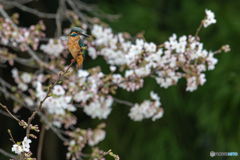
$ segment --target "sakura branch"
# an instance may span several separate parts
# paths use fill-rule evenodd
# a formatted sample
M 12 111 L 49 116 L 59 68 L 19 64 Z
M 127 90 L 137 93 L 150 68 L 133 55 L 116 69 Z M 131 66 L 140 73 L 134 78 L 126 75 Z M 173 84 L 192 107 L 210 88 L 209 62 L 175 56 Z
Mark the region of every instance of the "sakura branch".
M 107 155 L 109 155 L 113 157 L 114 157 L 115 160 L 119 160 L 120 159 L 118 155 L 113 154 L 111 151 L 111 149 L 106 152 L 102 152 L 104 153 L 97 159 L 99 160 L 103 157 Z
M 31 8 L 25 6 L 15 1 L 12 2 L 1 0 L 0 1 L 1 2 L 4 4 L 6 4 L 14 6 L 22 10 L 38 16 L 42 18 L 55 18 L 56 16 L 56 14 L 43 13 Z
M 32 73 L 20 70 L 17 68 L 12 68 L 12 76 L 15 82 L 15 86 L 9 84 L 2 78 L 0 78 L 1 85 L 0 90 L 14 100 L 14 112 L 20 109 L 24 106 L 33 112 L 29 118 L 27 123 L 19 120 L 15 117 L 11 116 L 21 124 L 26 130 L 26 136 L 22 142 L 14 142 L 13 151 L 23 157 L 24 152 L 28 153 L 27 157 L 31 157 L 29 136 L 36 138 L 33 134 L 30 134 L 30 130 L 34 130 L 39 131 L 38 126 L 32 126 L 31 122 L 38 113 L 46 126 L 50 127 L 58 137 L 62 140 L 68 151 L 66 155 L 67 159 L 81 159 L 81 157 L 97 158 L 100 159 L 107 154 L 111 155 L 116 159 L 120 158 L 110 151 L 106 152 L 100 151 L 96 145 L 104 139 L 106 135 L 104 128 L 107 124 L 101 123 L 95 129 L 89 128 L 85 129 L 73 127 L 77 122 L 77 117 L 72 113 L 77 110 L 76 106 L 93 119 L 107 119 L 112 110 L 113 101 L 130 107 L 128 116 L 135 121 L 141 121 L 145 119 L 152 119 L 152 121 L 159 119 L 163 116 L 164 112 L 159 95 L 153 91 L 149 91 L 149 96 L 144 99 L 139 103 L 119 99 L 116 95 L 119 88 L 130 92 L 134 92 L 144 87 L 144 82 L 147 77 L 153 78 L 160 87 L 167 88 L 173 85 L 177 85 L 178 80 L 182 78 L 186 79 L 186 90 L 191 92 L 197 89 L 199 85 L 203 85 L 206 81 L 205 71 L 214 69 L 218 61 L 214 56 L 222 51 L 226 52 L 230 51 L 229 45 L 225 45 L 213 52 L 205 50 L 198 34 L 203 27 L 207 27 L 211 24 L 216 23 L 214 12 L 205 9 L 206 16 L 202 21 L 194 36 L 192 35 L 183 35 L 178 38 L 175 33 L 166 41 L 161 44 L 146 41 L 142 33 L 134 37 L 127 33 L 113 33 L 109 25 L 103 22 L 99 19 L 90 17 L 81 12 L 83 10 L 92 12 L 96 6 L 89 5 L 75 0 L 60 0 L 60 5 L 56 14 L 46 14 L 17 3 L 12 3 L 19 8 L 35 15 L 38 13 L 40 17 L 47 17 L 55 20 L 57 30 L 54 37 L 46 38 L 44 32 L 46 28 L 42 21 L 27 28 L 17 26 L 18 19 L 18 15 L 8 16 L 4 9 L 0 6 L 0 12 L 4 18 L 0 18 L 0 26 L 7 28 L 1 32 L 1 44 L 6 48 L 0 48 L 1 63 L 13 65 L 16 62 L 32 68 L 36 69 Z M 91 31 L 91 38 L 83 40 L 87 46 L 88 54 L 93 61 L 98 57 L 104 58 L 109 66 L 109 73 L 104 73 L 99 65 L 92 68 L 75 70 L 73 66 L 73 60 L 67 68 L 67 58 L 69 54 L 67 47 L 67 38 L 72 26 L 77 26 L 82 28 L 84 32 Z M 42 129 L 38 151 L 38 160 L 41 156 L 42 142 L 44 134 Z M 27 51 L 30 57 L 26 58 L 19 57 L 18 52 Z M 83 148 L 88 144 L 92 149 L 92 153 L 83 153 Z M 68 28 L 62 29 L 62 22 L 68 20 L 71 24 Z M 106 17 L 114 19 L 117 17 L 101 13 L 101 17 Z M 7 48 L 13 48 L 16 53 L 10 53 Z M 27 60 L 31 60 L 31 63 L 25 65 Z M 10 115 L 12 115 L 8 109 L 3 107 Z M 64 126 L 64 133 L 59 129 Z M 58 83 L 61 79 L 65 83 Z M 94 14 L 100 13 L 98 9 Z M 39 45 L 41 40 L 44 44 Z M 60 69 L 65 71 L 59 73 Z
M 28 126 L 26 131 L 26 135 L 28 139 L 29 138 L 30 130 L 32 126 L 31 127 L 31 122 L 34 118 L 35 116 L 38 112 L 39 111 L 42 109 L 42 105 L 49 96 L 50 98 L 50 93 L 51 93 L 54 87 L 55 86 L 59 83 L 60 79 L 67 73 L 68 73 L 69 70 L 72 65 L 75 61 L 78 55 L 75 57 L 74 58 L 71 63 L 64 72 L 60 72 L 58 77 L 54 84 L 50 85 L 48 91 L 46 95 L 43 99 L 44 100 L 41 100 L 39 105 L 36 111 L 32 113 L 34 114 L 31 115 L 31 117 L 29 117 L 28 122 Z
M 5 106 L 0 103 L 0 106 L 4 108 L 2 109 L 5 109 L 10 116 L 11 117 L 20 123 L 23 123 L 9 111 L 6 106 Z

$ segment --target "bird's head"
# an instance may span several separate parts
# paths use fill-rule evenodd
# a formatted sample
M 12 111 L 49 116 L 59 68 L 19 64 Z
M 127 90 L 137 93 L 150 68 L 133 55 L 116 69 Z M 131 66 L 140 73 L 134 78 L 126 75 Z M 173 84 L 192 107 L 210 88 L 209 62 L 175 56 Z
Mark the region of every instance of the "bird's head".
M 78 35 L 82 35 L 87 37 L 91 37 L 90 36 L 82 32 L 84 31 L 80 28 L 76 27 L 75 27 L 71 29 L 70 36 L 74 37 Z

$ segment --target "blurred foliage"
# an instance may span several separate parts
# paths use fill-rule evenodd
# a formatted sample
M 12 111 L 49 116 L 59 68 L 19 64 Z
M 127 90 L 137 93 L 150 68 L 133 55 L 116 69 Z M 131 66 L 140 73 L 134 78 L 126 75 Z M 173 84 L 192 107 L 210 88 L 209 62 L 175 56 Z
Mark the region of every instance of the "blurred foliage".
M 107 134 L 106 139 L 100 143 L 100 148 L 106 151 L 110 149 L 115 153 L 119 155 L 120 159 L 137 160 L 161 160 L 169 159 L 174 160 L 193 159 L 197 160 L 210 159 L 210 151 L 221 152 L 236 152 L 240 153 L 240 81 L 240 55 L 238 50 L 239 46 L 238 41 L 240 37 L 240 1 L 235 0 L 231 1 L 217 0 L 197 0 L 193 1 L 185 0 L 180 1 L 174 0 L 85 0 L 85 2 L 98 5 L 101 9 L 107 13 L 116 14 L 121 13 L 122 17 L 116 22 L 108 22 L 116 33 L 124 31 L 128 32 L 133 36 L 144 29 L 146 40 L 160 44 L 167 40 L 175 32 L 179 37 L 184 34 L 193 36 L 201 21 L 204 17 L 206 8 L 212 10 L 215 14 L 217 23 L 206 28 L 201 29 L 199 35 L 207 50 L 216 50 L 225 44 L 229 44 L 231 48 L 231 52 L 227 53 L 222 53 L 216 56 L 219 60 L 215 70 L 206 73 L 207 82 L 197 90 L 193 92 L 185 92 L 186 80 L 180 80 L 177 86 L 173 86 L 167 89 L 160 88 L 152 79 L 146 79 L 144 83 L 145 87 L 134 93 L 126 92 L 120 89 L 116 96 L 121 99 L 133 102 L 140 102 L 149 97 L 150 91 L 153 90 L 159 94 L 165 112 L 163 118 L 153 122 L 150 120 L 145 120 L 141 122 L 132 122 L 127 115 L 130 108 L 124 105 L 114 104 L 112 112 L 107 120 L 103 120 L 108 125 L 106 129 Z M 45 147 L 50 146 L 59 152 L 54 155 L 52 159 L 65 159 L 65 147 L 58 148 L 55 146 L 61 146 L 61 142 L 56 140 L 50 144 L 48 140 L 53 140 L 51 131 L 46 132 Z M 82 113 L 79 119 L 79 126 L 85 128 L 90 127 L 94 127 L 102 121 L 102 120 L 92 120 Z M 41 2 L 41 11 L 51 12 L 55 12 L 57 4 L 46 0 Z M 108 67 L 100 57 L 99 61 L 92 62 L 87 56 L 84 68 L 100 65 L 106 72 Z M 48 32 L 49 36 L 55 28 L 47 24 Z M 239 157 L 216 157 L 221 160 L 230 159 L 236 159 Z M 47 153 L 48 149 L 44 149 L 44 159 L 49 159 Z M 1 135 L 6 135 L 6 130 L 1 130 Z M 3 143 L 9 148 L 10 141 Z M 23 21 L 20 22 L 28 24 L 33 21 Z M 110 156 L 105 158 L 112 159 Z

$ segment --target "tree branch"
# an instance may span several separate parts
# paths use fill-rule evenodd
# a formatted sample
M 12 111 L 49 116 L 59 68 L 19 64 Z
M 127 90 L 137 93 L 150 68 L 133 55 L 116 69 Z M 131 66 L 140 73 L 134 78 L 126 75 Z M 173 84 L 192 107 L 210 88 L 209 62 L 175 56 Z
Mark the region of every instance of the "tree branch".
M 38 147 L 37 154 L 37 160 L 41 160 L 41 156 L 43 144 L 44 137 L 46 124 L 44 123 L 42 123 L 41 132 L 40 134 Z
M 113 100 L 118 103 L 127 105 L 128 106 L 132 107 L 134 104 L 130 102 L 118 99 L 114 97 L 113 96 Z
M 1 110 L 0 109 L 0 114 L 4 115 L 8 117 L 11 117 L 12 118 L 8 113 Z M 18 118 L 20 116 L 13 115 Z
M 60 72 L 58 76 L 58 78 L 53 85 L 50 85 L 48 91 L 46 95 L 43 99 L 44 100 L 41 100 L 39 105 L 37 109 L 32 113 L 31 117 L 28 118 L 28 126 L 26 130 L 26 135 L 28 139 L 29 137 L 29 136 L 31 125 L 31 121 L 33 120 L 35 116 L 38 112 L 39 111 L 42 109 L 42 105 L 47 98 L 51 96 L 49 95 L 51 92 L 53 88 L 59 81 L 68 71 L 72 65 L 75 61 L 77 57 L 78 55 L 79 57 L 78 53 L 74 58 L 71 63 L 66 70 L 62 73 Z
M 20 123 L 23 123 L 9 111 L 8 108 L 0 103 L 0 106 L 4 108 L 12 118 L 13 118 Z
M 38 112 L 38 114 L 44 122 L 45 124 L 51 128 L 54 133 L 56 133 L 56 134 L 61 140 L 65 142 L 69 142 L 69 140 L 62 136 L 62 133 L 61 135 L 60 130 L 59 132 L 57 128 L 56 128 L 51 124 L 49 122 L 46 117 L 41 113 L 43 112 Z
M 0 148 L 0 153 L 2 153 L 4 155 L 13 159 L 18 160 L 17 156 L 11 154 L 7 152 Z
M 28 12 L 37 16 L 41 18 L 51 18 L 55 19 L 56 18 L 56 14 L 46 13 L 41 12 L 35 9 L 30 8 L 23 5 L 15 1 L 6 1 L 0 0 L 1 3 L 2 1 L 2 3 L 14 6 L 22 10 L 23 11 Z
M 86 19 L 82 13 L 80 12 L 79 12 L 78 8 L 77 8 L 72 0 L 66 0 L 69 5 L 70 5 L 73 10 L 79 17 L 84 23 L 87 23 Z

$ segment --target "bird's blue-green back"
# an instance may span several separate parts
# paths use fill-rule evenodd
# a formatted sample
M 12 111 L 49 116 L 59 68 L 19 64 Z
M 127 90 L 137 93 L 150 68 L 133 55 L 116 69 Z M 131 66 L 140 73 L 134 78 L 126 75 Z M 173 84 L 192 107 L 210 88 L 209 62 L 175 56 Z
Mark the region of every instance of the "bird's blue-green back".
M 85 47 L 83 40 L 80 38 L 79 37 L 79 42 L 78 43 L 80 47 Z M 82 50 L 83 54 L 84 58 L 85 56 L 85 50 Z

